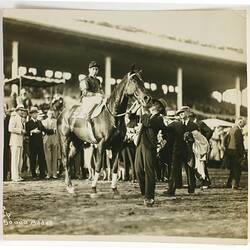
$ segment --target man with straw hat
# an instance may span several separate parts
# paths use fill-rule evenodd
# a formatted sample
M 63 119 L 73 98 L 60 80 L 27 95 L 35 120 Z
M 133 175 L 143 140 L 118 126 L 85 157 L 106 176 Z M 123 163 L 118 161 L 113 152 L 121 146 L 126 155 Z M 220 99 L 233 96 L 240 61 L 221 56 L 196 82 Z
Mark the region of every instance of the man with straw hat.
M 26 110 L 22 104 L 18 104 L 16 108 L 14 113 L 11 115 L 8 129 L 10 133 L 10 142 L 9 142 L 11 153 L 11 180 L 15 182 L 23 180 L 22 179 L 20 175 L 21 175 L 21 170 L 23 162 L 23 146 L 25 130 L 25 123 L 23 117 L 24 117 L 24 113 Z

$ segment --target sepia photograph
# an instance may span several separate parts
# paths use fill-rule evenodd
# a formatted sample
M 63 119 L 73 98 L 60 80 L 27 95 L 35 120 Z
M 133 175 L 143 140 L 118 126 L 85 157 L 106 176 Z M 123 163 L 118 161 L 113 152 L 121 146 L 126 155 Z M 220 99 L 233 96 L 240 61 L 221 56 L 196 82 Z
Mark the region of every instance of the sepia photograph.
M 248 158 L 247 61 L 247 9 L 225 8 L 216 9 L 136 10 L 80 10 L 58 9 L 5 9 L 3 13 L 3 69 L 4 79 L 1 86 L 4 94 L 3 133 L 3 239 L 60 240 L 64 239 L 146 241 L 171 242 L 223 242 L 231 244 L 247 244 L 248 234 Z

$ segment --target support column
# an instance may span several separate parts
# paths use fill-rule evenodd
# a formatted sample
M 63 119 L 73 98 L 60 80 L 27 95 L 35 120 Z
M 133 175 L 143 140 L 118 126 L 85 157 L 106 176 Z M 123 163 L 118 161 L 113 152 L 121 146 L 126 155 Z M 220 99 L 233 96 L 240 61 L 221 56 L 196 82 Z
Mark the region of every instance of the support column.
M 178 89 L 177 94 L 177 109 L 178 109 L 182 108 L 180 107 L 183 106 L 183 76 L 182 69 L 180 66 L 177 70 L 177 85 Z
M 18 77 L 18 41 L 13 41 L 12 44 L 12 70 L 11 74 L 12 78 L 14 78 Z
M 240 82 L 240 78 L 238 75 L 235 80 L 235 89 L 236 93 L 235 108 L 235 116 L 236 118 L 240 117 L 240 113 L 241 101 L 241 95 Z
M 13 41 L 12 44 L 12 63 L 11 78 L 14 79 L 12 78 L 17 78 L 18 76 L 18 41 Z M 16 92 L 18 94 L 17 90 L 17 86 L 13 84 L 11 87 L 11 91 L 14 92 Z
M 111 86 L 110 82 L 111 76 L 111 57 L 106 57 L 105 60 L 105 94 L 106 96 L 110 96 L 111 92 Z

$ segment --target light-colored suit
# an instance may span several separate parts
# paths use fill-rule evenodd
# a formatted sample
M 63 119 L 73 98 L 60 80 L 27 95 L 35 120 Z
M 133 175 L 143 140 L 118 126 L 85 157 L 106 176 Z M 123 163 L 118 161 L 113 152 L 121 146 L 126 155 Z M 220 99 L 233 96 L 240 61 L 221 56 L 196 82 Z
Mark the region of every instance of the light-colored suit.
M 57 174 L 57 154 L 58 154 L 57 150 L 58 138 L 57 134 L 52 134 L 54 135 L 45 135 L 43 139 L 44 145 L 44 149 L 47 166 L 48 173 L 46 174 L 50 177 L 58 175 Z M 50 119 L 48 118 L 42 121 L 43 126 L 47 129 L 56 129 L 56 119 Z
M 14 112 L 11 116 L 10 119 L 9 123 L 10 141 L 9 143 L 11 151 L 11 178 L 13 181 L 17 181 L 20 177 L 21 169 L 23 161 L 23 146 L 24 136 L 25 124 L 22 120 L 22 118 L 19 114 Z

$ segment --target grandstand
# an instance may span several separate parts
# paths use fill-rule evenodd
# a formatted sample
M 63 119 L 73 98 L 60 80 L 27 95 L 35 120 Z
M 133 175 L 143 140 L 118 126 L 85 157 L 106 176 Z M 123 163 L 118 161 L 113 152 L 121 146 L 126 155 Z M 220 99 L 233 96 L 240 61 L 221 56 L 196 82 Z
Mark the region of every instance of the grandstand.
M 228 120 L 233 120 L 235 116 L 246 115 L 246 107 L 240 106 L 239 97 L 237 98 L 236 105 L 224 102 L 220 103 L 210 96 L 214 90 L 222 93 L 228 89 L 236 88 L 240 91 L 246 88 L 247 84 L 246 69 L 246 46 L 243 33 L 242 44 L 233 45 L 226 41 L 222 44 L 217 43 L 216 34 L 210 29 L 210 41 L 199 40 L 195 37 L 187 37 L 177 30 L 175 35 L 166 32 L 161 34 L 143 28 L 107 21 L 95 19 L 100 13 L 91 11 L 91 17 L 89 12 L 44 10 L 10 10 L 4 13 L 3 29 L 4 33 L 4 72 L 5 78 L 18 78 L 20 66 L 27 69 L 27 74 L 33 75 L 28 70 L 35 67 L 37 76 L 45 77 L 48 72 L 48 77 L 62 78 L 66 75 L 65 91 L 77 97 L 79 77 L 86 74 L 88 62 L 93 59 L 99 61 L 102 69 L 101 74 L 106 93 L 110 93 L 112 88 L 123 76 L 129 69 L 131 64 L 135 63 L 143 69 L 143 77 L 146 82 L 146 87 L 153 96 L 166 98 L 171 108 L 175 109 L 182 105 L 189 105 L 204 117 L 224 116 Z M 236 20 L 237 26 L 230 27 L 237 37 L 239 26 L 244 31 L 246 14 L 239 11 L 240 19 L 232 10 L 192 12 L 192 17 L 197 18 L 205 28 L 205 21 L 212 21 L 219 17 L 228 20 Z M 112 13 L 113 17 L 129 15 L 128 19 L 134 20 L 145 17 L 145 12 L 134 12 L 129 14 L 124 12 Z M 172 18 L 169 11 L 155 12 L 150 13 L 151 17 Z M 191 11 L 175 12 L 176 17 L 181 16 L 184 21 Z M 191 28 L 183 21 L 182 25 L 186 26 L 182 30 Z

